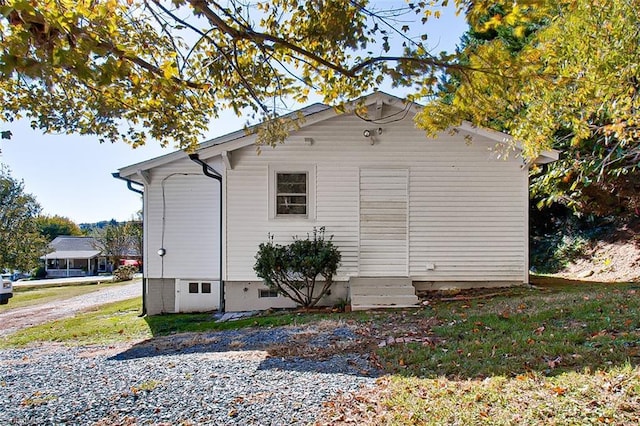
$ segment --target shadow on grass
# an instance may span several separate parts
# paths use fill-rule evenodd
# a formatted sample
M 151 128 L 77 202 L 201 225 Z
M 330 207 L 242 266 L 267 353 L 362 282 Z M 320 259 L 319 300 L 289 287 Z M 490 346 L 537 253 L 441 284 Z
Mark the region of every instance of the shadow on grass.
M 229 359 L 262 357 L 258 370 L 277 369 L 282 370 L 334 374 L 338 373 L 371 377 L 379 375 L 379 371 L 369 366 L 367 354 L 357 350 L 360 345 L 360 337 L 350 328 L 333 321 L 328 325 L 326 321 L 308 325 L 279 325 L 293 323 L 290 315 L 265 318 L 248 318 L 239 322 L 215 324 L 220 330 L 212 331 L 186 332 L 169 335 L 160 335 L 136 344 L 125 351 L 110 358 L 112 360 L 123 360 L 162 356 L 172 356 L 186 354 L 215 354 L 226 355 Z M 205 319 L 204 315 L 196 315 L 148 317 L 147 321 L 156 333 L 165 333 L 169 322 L 175 324 L 178 320 L 181 324 L 180 329 L 203 329 L 207 326 L 197 320 Z M 196 325 L 188 326 L 189 316 Z

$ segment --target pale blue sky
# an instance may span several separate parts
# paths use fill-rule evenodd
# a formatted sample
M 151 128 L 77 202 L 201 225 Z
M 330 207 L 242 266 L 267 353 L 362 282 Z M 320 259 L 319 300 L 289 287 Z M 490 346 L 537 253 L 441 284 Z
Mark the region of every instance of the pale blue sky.
M 115 219 L 120 221 L 130 219 L 141 207 L 140 197 L 126 188 L 126 183 L 113 178 L 111 174 L 122 167 L 152 158 L 173 151 L 173 148 L 162 149 L 158 143 L 150 142 L 145 146 L 135 149 L 121 143 L 100 144 L 96 137 L 69 135 L 43 135 L 41 131 L 31 129 L 27 121 L 0 124 L 2 130 L 11 130 L 13 134 L 12 140 L 0 142 L 0 162 L 8 165 L 14 178 L 24 180 L 26 191 L 34 195 L 42 207 L 44 214 L 66 216 L 78 223 Z M 429 44 L 436 52 L 454 49 L 466 27 L 463 17 L 455 17 L 451 7 L 440 20 L 432 20 L 428 23 L 430 35 Z M 207 137 L 219 136 L 242 128 L 246 120 L 226 111 L 219 119 L 213 120 Z M 379 7 L 385 7 L 388 1 L 373 2 Z M 390 88 L 381 88 L 396 95 Z

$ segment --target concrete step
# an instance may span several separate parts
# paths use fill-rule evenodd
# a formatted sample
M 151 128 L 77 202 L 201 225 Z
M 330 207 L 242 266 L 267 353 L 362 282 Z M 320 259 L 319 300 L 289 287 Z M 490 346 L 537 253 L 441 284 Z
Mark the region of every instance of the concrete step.
M 419 302 L 410 278 L 398 277 L 355 277 L 350 279 L 350 291 L 351 305 L 353 310 L 361 310 L 385 308 L 400 308 L 416 306 Z
M 351 287 L 366 286 L 412 286 L 412 282 L 410 278 L 406 277 L 351 277 L 349 281 Z
M 407 294 L 403 295 L 383 296 L 372 295 L 351 297 L 351 301 L 352 305 L 387 305 L 391 306 L 398 305 L 415 305 L 419 303 L 419 298 L 414 294 Z
M 353 305 L 352 303 L 351 308 L 352 311 L 361 311 L 377 309 L 395 309 L 410 308 L 414 308 L 418 306 L 416 304 L 404 305 Z
M 390 286 L 353 286 L 350 288 L 351 292 L 351 297 L 376 295 L 374 296 L 391 296 L 400 295 L 415 294 L 415 288 L 411 285 L 394 286 L 388 285 Z

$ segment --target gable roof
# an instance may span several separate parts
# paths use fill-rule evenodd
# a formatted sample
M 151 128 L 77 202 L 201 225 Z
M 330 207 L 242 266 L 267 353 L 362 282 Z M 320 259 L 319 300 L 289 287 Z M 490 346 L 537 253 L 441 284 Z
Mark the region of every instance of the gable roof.
M 44 256 L 40 259 L 64 259 L 68 258 L 81 259 L 89 259 L 100 255 L 100 250 L 95 249 L 95 239 L 91 237 L 63 236 L 58 236 L 48 245 L 52 251 Z
M 173 152 L 128 166 L 119 169 L 119 176 L 128 177 L 134 174 L 178 160 L 178 159 L 187 158 L 188 154 L 183 150 L 178 150 Z M 260 124 L 245 128 L 202 142 L 197 145 L 195 152 L 199 153 L 208 148 L 230 143 L 245 138 L 250 142 L 246 144 L 249 145 L 255 140 L 251 137 Z M 301 115 L 306 119 L 311 116 L 320 112 L 332 109 L 330 106 L 320 103 L 315 103 L 286 115 L 283 117 L 294 117 Z
M 254 130 L 261 125 L 259 124 L 202 142 L 197 146 L 195 151 L 202 161 L 228 152 L 254 144 L 255 140 Z M 134 179 L 139 175 L 144 181 L 144 172 L 150 169 L 164 165 L 180 159 L 188 158 L 188 154 L 182 149 L 168 154 L 121 168 L 114 176 L 118 177 Z M 369 106 L 375 104 L 400 105 L 412 113 L 417 113 L 423 106 L 394 96 L 381 91 L 377 91 L 347 104 L 346 111 L 354 110 L 357 105 Z M 305 120 L 300 124 L 300 128 L 304 128 L 313 124 L 327 120 L 342 113 L 328 105 L 320 103 L 316 103 L 286 115 L 285 117 L 294 117 L 301 114 Z M 476 127 L 468 122 L 463 122 L 460 126 L 456 126 L 455 129 L 487 138 L 500 143 L 510 143 L 514 140 L 510 135 L 493 130 Z M 542 152 L 533 162 L 542 164 L 558 160 L 559 152 L 555 150 Z M 520 148 L 519 143 L 515 146 Z

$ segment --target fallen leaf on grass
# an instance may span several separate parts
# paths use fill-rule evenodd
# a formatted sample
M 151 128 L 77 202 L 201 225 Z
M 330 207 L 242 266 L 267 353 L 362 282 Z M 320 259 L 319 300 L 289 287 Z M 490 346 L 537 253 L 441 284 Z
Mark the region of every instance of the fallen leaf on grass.
M 399 338 L 390 337 L 385 340 L 380 341 L 377 346 L 381 348 L 388 346 L 400 344 L 415 343 L 422 343 L 423 346 L 433 346 L 441 340 L 435 337 L 427 336 L 407 336 L 405 337 L 397 337 Z
M 548 366 L 552 369 L 556 368 L 560 363 L 562 361 L 562 357 L 560 356 L 559 356 L 555 358 L 555 359 L 547 361 Z

